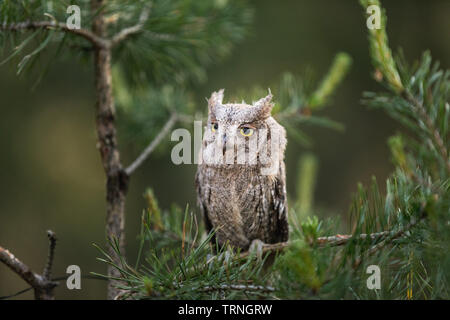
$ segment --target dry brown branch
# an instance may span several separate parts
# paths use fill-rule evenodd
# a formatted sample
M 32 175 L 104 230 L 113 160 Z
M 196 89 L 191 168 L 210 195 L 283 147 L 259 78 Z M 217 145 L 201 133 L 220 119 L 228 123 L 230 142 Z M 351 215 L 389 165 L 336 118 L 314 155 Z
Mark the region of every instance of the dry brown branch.
M 55 235 L 52 231 L 48 231 L 50 244 L 49 245 L 49 254 L 47 263 L 43 274 L 41 275 L 35 273 L 25 264 L 17 258 L 8 250 L 0 246 L 0 261 L 8 267 L 32 287 L 34 291 L 36 300 L 54 300 L 54 295 L 53 290 L 59 283 L 50 280 L 51 268 L 53 263 L 55 244 L 56 239 Z

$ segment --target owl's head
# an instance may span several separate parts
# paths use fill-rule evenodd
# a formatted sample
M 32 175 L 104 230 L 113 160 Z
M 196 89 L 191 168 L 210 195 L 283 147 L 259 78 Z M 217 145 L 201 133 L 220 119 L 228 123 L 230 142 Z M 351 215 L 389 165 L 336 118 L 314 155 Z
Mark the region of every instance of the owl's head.
M 241 103 L 223 103 L 224 90 L 222 89 L 217 92 L 213 92 L 208 102 L 208 121 L 205 129 L 202 158 L 204 162 L 211 165 L 224 166 L 246 165 L 248 166 L 271 167 L 283 160 L 286 143 L 285 130 L 271 115 L 273 104 L 270 89 L 268 95 L 251 104 Z

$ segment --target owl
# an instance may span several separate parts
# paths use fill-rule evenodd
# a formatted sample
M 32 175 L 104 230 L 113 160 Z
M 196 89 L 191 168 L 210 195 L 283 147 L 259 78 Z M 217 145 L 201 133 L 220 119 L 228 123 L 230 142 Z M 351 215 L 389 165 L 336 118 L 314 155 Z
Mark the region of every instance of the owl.
M 288 215 L 284 155 L 287 142 L 285 130 L 271 115 L 273 105 L 270 90 L 267 96 L 251 104 L 241 103 L 223 103 L 224 89 L 213 93 L 208 101 L 208 119 L 204 131 L 196 177 L 196 186 L 199 206 L 204 218 L 207 231 L 214 230 L 212 241 L 220 246 L 228 245 L 245 251 L 251 249 L 254 244 L 273 243 L 288 241 Z

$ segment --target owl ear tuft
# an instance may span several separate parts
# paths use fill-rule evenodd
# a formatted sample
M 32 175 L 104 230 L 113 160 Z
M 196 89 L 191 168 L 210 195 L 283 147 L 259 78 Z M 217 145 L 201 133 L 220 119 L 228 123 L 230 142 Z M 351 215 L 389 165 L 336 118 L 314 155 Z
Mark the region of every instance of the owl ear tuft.
M 223 100 L 224 94 L 224 89 L 220 89 L 219 91 L 215 92 L 212 93 L 210 98 L 208 100 L 208 107 L 209 111 L 213 113 L 215 111 L 215 107 L 218 105 L 221 105 Z
M 271 112 L 274 105 L 272 101 L 273 96 L 269 88 L 269 93 L 266 97 L 262 98 L 255 103 L 254 107 L 258 109 L 258 117 L 262 119 L 266 119 L 271 116 Z

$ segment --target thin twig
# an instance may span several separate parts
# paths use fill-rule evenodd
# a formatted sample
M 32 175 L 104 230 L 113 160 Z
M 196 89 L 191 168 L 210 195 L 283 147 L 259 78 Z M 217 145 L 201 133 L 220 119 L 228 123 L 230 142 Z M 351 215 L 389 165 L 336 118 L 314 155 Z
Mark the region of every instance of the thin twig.
M 111 45 L 114 46 L 121 42 L 130 36 L 134 34 L 136 34 L 142 31 L 145 24 L 149 17 L 150 13 L 150 6 L 144 8 L 139 18 L 139 20 L 137 24 L 133 26 L 126 28 L 122 30 L 114 36 L 113 37 L 111 41 Z
M 8 267 L 26 282 L 33 287 L 40 287 L 43 283 L 41 275 L 36 274 L 25 264 L 17 258 L 8 250 L 0 246 L 0 261 Z
M 47 263 L 45 267 L 43 272 L 43 276 L 46 280 L 50 280 L 51 278 L 51 273 L 54 257 L 54 253 L 56 245 L 56 235 L 53 231 L 49 230 L 48 229 L 47 234 L 49 241 L 49 246 Z
M 0 31 L 12 31 L 29 30 L 33 30 L 41 28 L 46 29 L 58 29 L 65 32 L 74 34 L 82 37 L 86 39 L 95 45 L 99 47 L 105 47 L 109 46 L 109 40 L 101 38 L 93 33 L 89 30 L 85 29 L 72 29 L 68 27 L 66 23 L 53 21 L 23 21 L 25 22 L 12 23 L 8 24 L 6 23 L 0 24 Z
M 12 298 L 18 296 L 27 292 L 33 289 L 34 288 L 30 286 L 25 289 L 19 291 L 13 294 L 5 296 L 0 296 L 0 300 L 4 300 Z
M 135 170 L 143 164 L 143 163 L 160 143 L 163 139 L 169 132 L 176 122 L 177 118 L 177 114 L 173 113 L 169 119 L 161 130 L 158 134 L 150 143 L 144 150 L 131 165 L 126 168 L 125 171 L 128 176 L 132 174 Z

